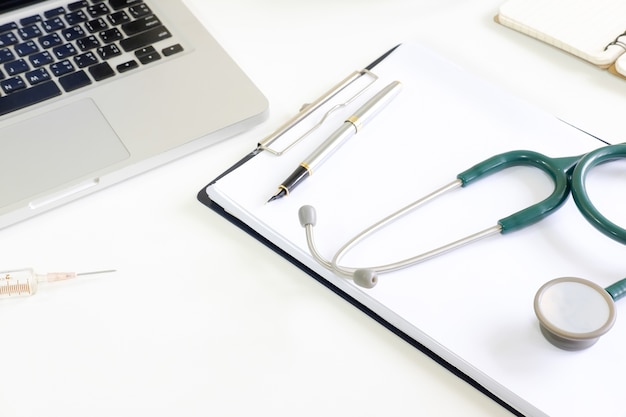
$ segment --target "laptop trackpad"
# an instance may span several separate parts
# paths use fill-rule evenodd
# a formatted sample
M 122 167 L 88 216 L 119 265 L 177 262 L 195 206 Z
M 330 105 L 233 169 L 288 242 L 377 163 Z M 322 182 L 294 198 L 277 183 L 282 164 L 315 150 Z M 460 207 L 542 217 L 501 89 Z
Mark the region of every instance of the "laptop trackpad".
M 0 129 L 0 208 L 21 200 L 31 198 L 49 190 L 61 191 L 58 187 L 117 162 L 128 158 L 129 153 L 93 101 L 87 98 L 69 105 Z

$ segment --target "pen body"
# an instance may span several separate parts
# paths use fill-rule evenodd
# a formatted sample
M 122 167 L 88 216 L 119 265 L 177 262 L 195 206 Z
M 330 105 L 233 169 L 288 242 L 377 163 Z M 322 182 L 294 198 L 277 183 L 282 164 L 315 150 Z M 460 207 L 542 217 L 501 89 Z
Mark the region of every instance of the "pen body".
M 350 138 L 354 135 L 391 101 L 400 90 L 401 86 L 401 82 L 395 81 L 388 85 L 371 98 L 350 117 L 332 134 L 306 159 L 300 164 L 309 170 L 309 175 L 313 174 L 313 170 L 324 162 L 339 148 Z
M 323 163 L 338 149 L 350 138 L 356 133 L 357 129 L 351 122 L 346 121 L 332 134 L 311 154 L 300 164 L 307 169 L 308 175 L 312 175 L 314 170 Z
M 399 93 L 402 85 L 399 81 L 394 81 L 389 84 L 370 99 L 350 117 L 347 121 L 353 124 L 357 132 L 379 112 Z

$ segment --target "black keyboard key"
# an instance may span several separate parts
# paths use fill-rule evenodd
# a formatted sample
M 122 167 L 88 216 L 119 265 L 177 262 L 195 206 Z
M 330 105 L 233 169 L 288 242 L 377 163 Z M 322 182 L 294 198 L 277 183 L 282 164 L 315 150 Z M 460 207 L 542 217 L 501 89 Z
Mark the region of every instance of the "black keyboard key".
M 96 56 L 96 55 L 91 52 L 87 52 L 82 54 L 81 54 L 74 57 L 74 63 L 80 68 L 84 68 L 98 63 L 99 62 Z
M 85 23 L 85 26 L 90 33 L 94 33 L 99 31 L 103 31 L 107 29 L 108 25 L 103 18 L 98 18 Z
M 29 25 L 31 26 L 26 26 L 19 29 L 18 33 L 22 40 L 27 40 L 32 39 L 38 37 L 42 35 L 42 32 L 37 25 Z
M 110 28 L 112 29 L 105 30 L 99 33 L 99 35 L 101 39 L 104 43 L 110 43 L 119 40 L 123 38 L 123 36 L 121 33 L 117 28 Z
M 42 51 L 42 52 L 34 54 L 30 56 L 29 55 L 29 60 L 32 66 L 36 68 L 41 67 L 41 66 L 50 64 L 55 61 L 53 57 L 49 51 Z
M 118 47 L 114 44 L 109 44 L 98 48 L 97 51 L 102 60 L 106 60 L 119 55 L 122 53 Z
M 17 29 L 18 25 L 14 22 L 10 22 L 5 24 L 0 25 L 0 33 L 8 32 L 13 30 Z
M 42 48 L 47 49 L 57 46 L 61 45 L 63 42 L 59 35 L 56 33 L 51 33 L 53 34 L 46 35 L 39 38 L 39 42 Z
M 64 37 L 67 42 L 72 41 L 80 38 L 85 36 L 86 34 L 83 29 L 79 26 L 75 26 L 68 28 L 61 31 L 62 36 Z
M 142 0 L 110 0 L 109 3 L 111 7 L 115 10 L 117 10 L 142 2 Z
M 1 34 L 0 35 L 0 46 L 7 46 L 14 45 L 18 42 L 17 37 L 14 32 L 9 32 Z
M 18 39 L 16 35 L 12 32 L 8 32 L 6 33 L 0 34 L 0 47 L 3 46 L 9 46 L 17 43 Z
M 64 44 L 53 48 L 53 53 L 57 58 L 58 59 L 63 59 L 77 54 L 77 50 L 75 48 L 72 44 L 68 43 L 69 44 Z
M 163 55 L 167 57 L 181 52 L 185 49 L 179 44 L 175 44 L 170 46 L 163 49 L 162 50 Z
M 26 85 L 23 79 L 19 76 L 15 76 L 5 80 L 0 81 L 0 87 L 5 94 L 11 94 L 18 91 L 26 88 Z
M 0 50 L 0 63 L 5 63 L 11 61 L 15 59 L 15 57 L 12 51 L 8 48 L 3 48 L 1 49 Z
M 127 52 L 135 50 L 149 45 L 172 36 L 170 32 L 163 26 L 158 26 L 147 31 L 131 37 L 124 39 L 120 41 L 120 46 Z
M 20 19 L 20 24 L 23 26 L 31 25 L 38 22 L 42 21 L 42 20 L 41 16 L 37 15 L 32 15 L 34 16 L 31 16 Z
M 116 68 L 118 72 L 123 73 L 139 67 L 139 65 L 136 61 L 132 60 L 118 65 Z
M 120 25 L 124 23 L 128 22 L 131 20 L 127 13 L 124 11 L 119 11 L 109 15 L 108 18 L 112 25 Z
M 130 7 L 129 10 L 130 14 L 135 18 L 137 18 L 148 15 L 152 13 L 149 7 L 143 3 L 138 4 L 140 5 Z
M 104 62 L 99 64 L 91 66 L 88 69 L 93 78 L 97 81 L 100 81 L 111 77 L 115 75 L 114 71 L 107 62 Z
M 32 85 L 36 85 L 51 79 L 49 72 L 43 68 L 38 68 L 28 72 L 24 74 L 27 81 Z
M 15 50 L 18 55 L 23 57 L 39 51 L 39 48 L 35 42 L 31 40 L 20 44 L 15 45 Z
M 63 21 L 60 17 L 54 17 L 43 22 L 42 25 L 43 29 L 48 33 L 54 32 L 58 30 L 62 29 L 65 27 L 65 23 Z
M 107 6 L 103 3 L 98 3 L 94 5 L 87 8 L 87 12 L 92 18 L 96 18 L 100 16 L 108 14 L 110 12 Z
M 129 36 L 131 36 L 145 31 L 156 26 L 160 26 L 161 24 L 160 20 L 154 15 L 149 15 L 125 24 L 121 26 L 122 30 Z
M 141 63 L 141 64 L 146 65 L 157 61 L 161 59 L 161 57 L 159 53 L 155 52 L 154 54 L 145 55 L 141 57 L 137 57 Z
M 96 48 L 101 45 L 100 44 L 96 37 L 92 35 L 86 37 L 78 39 L 75 44 L 80 48 L 81 51 L 85 51 Z
M 67 22 L 70 26 L 79 24 L 88 20 L 87 16 L 82 10 L 78 10 L 78 11 L 66 14 L 65 18 Z
M 80 1 L 76 1 L 71 3 L 67 5 L 69 11 L 74 11 L 88 6 L 88 2 L 86 0 L 82 0 Z
M 90 79 L 86 73 L 82 70 L 63 76 L 59 78 L 59 82 L 63 88 L 66 92 L 70 92 L 88 85 L 92 83 Z
M 135 54 L 139 59 L 139 57 L 155 53 L 156 51 L 154 47 L 152 46 L 148 46 L 136 50 L 135 53 Z
M 16 75 L 30 70 L 30 67 L 24 59 L 20 59 L 15 61 L 10 62 L 4 65 L 5 72 L 10 76 Z
M 0 97 L 0 115 L 4 115 L 9 113 L 29 106 L 43 101 L 61 94 L 61 91 L 57 85 L 52 81 L 48 81 L 29 88 L 18 91 L 6 96 Z
M 62 7 L 58 7 L 44 12 L 44 17 L 48 19 L 50 19 L 54 17 L 59 16 L 65 13 L 65 9 Z
M 135 55 L 140 62 L 145 65 L 156 61 L 161 59 L 160 55 L 152 45 L 147 47 L 141 48 L 135 51 Z
M 53 64 L 49 67 L 51 72 L 57 77 L 67 74 L 74 71 L 75 69 L 73 65 L 69 60 L 65 59 L 65 60 L 60 61 Z

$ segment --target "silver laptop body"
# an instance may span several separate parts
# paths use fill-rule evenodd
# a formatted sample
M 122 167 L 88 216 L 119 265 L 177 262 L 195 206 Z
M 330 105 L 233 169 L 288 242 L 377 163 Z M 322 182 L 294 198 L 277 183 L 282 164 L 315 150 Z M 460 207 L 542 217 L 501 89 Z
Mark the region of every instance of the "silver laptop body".
M 191 13 L 181 0 L 98 0 L 72 1 L 44 0 L 22 7 L 24 1 L 0 0 L 0 7 L 13 7 L 0 15 L 0 229 L 118 182 L 238 133 L 264 120 L 268 107 L 266 99 Z

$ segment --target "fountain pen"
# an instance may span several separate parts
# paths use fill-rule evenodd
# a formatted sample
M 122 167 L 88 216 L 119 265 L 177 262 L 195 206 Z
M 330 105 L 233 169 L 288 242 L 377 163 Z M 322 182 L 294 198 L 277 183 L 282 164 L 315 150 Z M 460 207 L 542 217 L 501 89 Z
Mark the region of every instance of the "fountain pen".
M 400 81 L 393 81 L 370 99 L 351 116 L 334 132 L 311 154 L 298 166 L 288 178 L 279 185 L 278 190 L 268 201 L 268 203 L 286 196 L 303 181 L 307 178 L 311 176 L 314 170 L 321 165 L 340 147 L 350 138 L 354 135 L 397 95 L 401 87 Z

